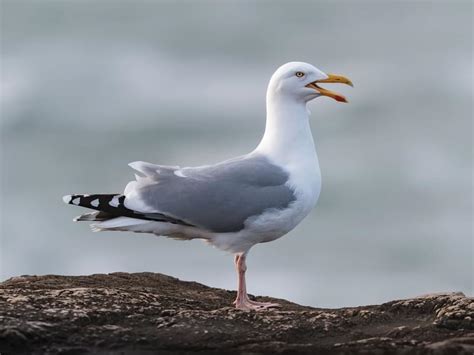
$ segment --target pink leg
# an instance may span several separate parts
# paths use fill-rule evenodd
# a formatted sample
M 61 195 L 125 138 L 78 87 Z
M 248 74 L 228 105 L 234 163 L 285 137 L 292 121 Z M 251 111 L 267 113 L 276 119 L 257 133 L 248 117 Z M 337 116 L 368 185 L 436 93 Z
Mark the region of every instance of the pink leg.
M 236 308 L 244 310 L 262 310 L 275 307 L 280 307 L 280 305 L 275 303 L 263 302 L 259 302 L 250 300 L 247 294 L 246 288 L 245 273 L 247 269 L 246 262 L 246 253 L 236 254 L 234 260 L 234 261 L 238 275 L 238 286 L 237 297 L 234 303 Z

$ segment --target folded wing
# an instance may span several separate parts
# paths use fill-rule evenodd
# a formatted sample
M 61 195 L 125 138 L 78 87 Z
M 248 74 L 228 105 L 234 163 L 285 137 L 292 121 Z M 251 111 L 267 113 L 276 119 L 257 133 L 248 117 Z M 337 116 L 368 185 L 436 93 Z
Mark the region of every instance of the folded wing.
M 215 165 L 192 168 L 182 168 L 171 166 L 163 166 L 142 162 L 134 162 L 129 165 L 138 172 L 135 181 L 130 182 L 126 187 L 124 204 L 126 208 L 141 213 L 159 213 L 188 224 L 214 232 L 235 232 L 244 228 L 244 223 L 249 217 L 259 215 L 269 209 L 285 209 L 295 198 L 293 191 L 288 185 L 288 173 L 278 166 L 271 163 L 266 157 L 254 154 L 233 159 Z

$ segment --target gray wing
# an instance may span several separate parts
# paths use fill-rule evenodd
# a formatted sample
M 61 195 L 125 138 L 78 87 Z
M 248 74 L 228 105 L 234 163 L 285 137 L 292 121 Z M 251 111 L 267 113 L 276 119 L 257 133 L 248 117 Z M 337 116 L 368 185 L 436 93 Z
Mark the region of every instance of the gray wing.
M 132 163 L 132 167 L 145 176 L 137 176 L 137 181 L 130 183 L 125 192 L 126 197 L 125 204 L 128 208 L 141 212 L 161 213 L 199 227 L 215 232 L 235 232 L 244 228 L 244 223 L 247 218 L 260 214 L 270 208 L 285 209 L 295 198 L 293 191 L 286 184 L 289 174 L 279 167 L 273 164 L 261 154 L 241 157 L 210 166 L 191 168 L 165 167 L 142 162 Z

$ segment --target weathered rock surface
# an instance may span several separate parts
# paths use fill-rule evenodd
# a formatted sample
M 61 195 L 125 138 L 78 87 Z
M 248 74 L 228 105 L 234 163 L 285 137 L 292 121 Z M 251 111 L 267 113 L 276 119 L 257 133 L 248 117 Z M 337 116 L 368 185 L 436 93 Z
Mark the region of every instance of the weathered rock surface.
M 302 306 L 285 301 L 263 297 L 257 299 L 282 303 L 282 309 L 259 312 L 245 312 L 229 307 L 235 296 L 235 292 L 210 288 L 194 282 L 185 282 L 161 274 L 145 273 L 132 274 L 115 273 L 86 276 L 23 276 L 10 279 L 0 284 L 0 354 L 43 353 L 79 354 L 86 353 L 113 354 L 163 354 L 174 353 L 251 354 L 268 353 L 291 354 L 299 353 L 312 354 L 474 354 L 474 300 L 460 293 L 436 294 L 371 306 L 336 309 L 320 309 Z

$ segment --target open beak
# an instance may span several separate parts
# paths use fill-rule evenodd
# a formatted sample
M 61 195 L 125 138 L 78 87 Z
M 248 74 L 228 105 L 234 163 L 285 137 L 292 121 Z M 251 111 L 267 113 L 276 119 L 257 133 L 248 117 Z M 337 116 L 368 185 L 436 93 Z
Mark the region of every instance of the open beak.
M 315 81 L 306 85 L 306 87 L 314 89 L 321 95 L 330 97 L 336 100 L 336 101 L 348 103 L 347 99 L 342 95 L 320 87 L 316 84 L 323 83 L 339 83 L 346 84 L 353 87 L 352 82 L 347 78 L 341 75 L 327 74 L 329 78 Z

